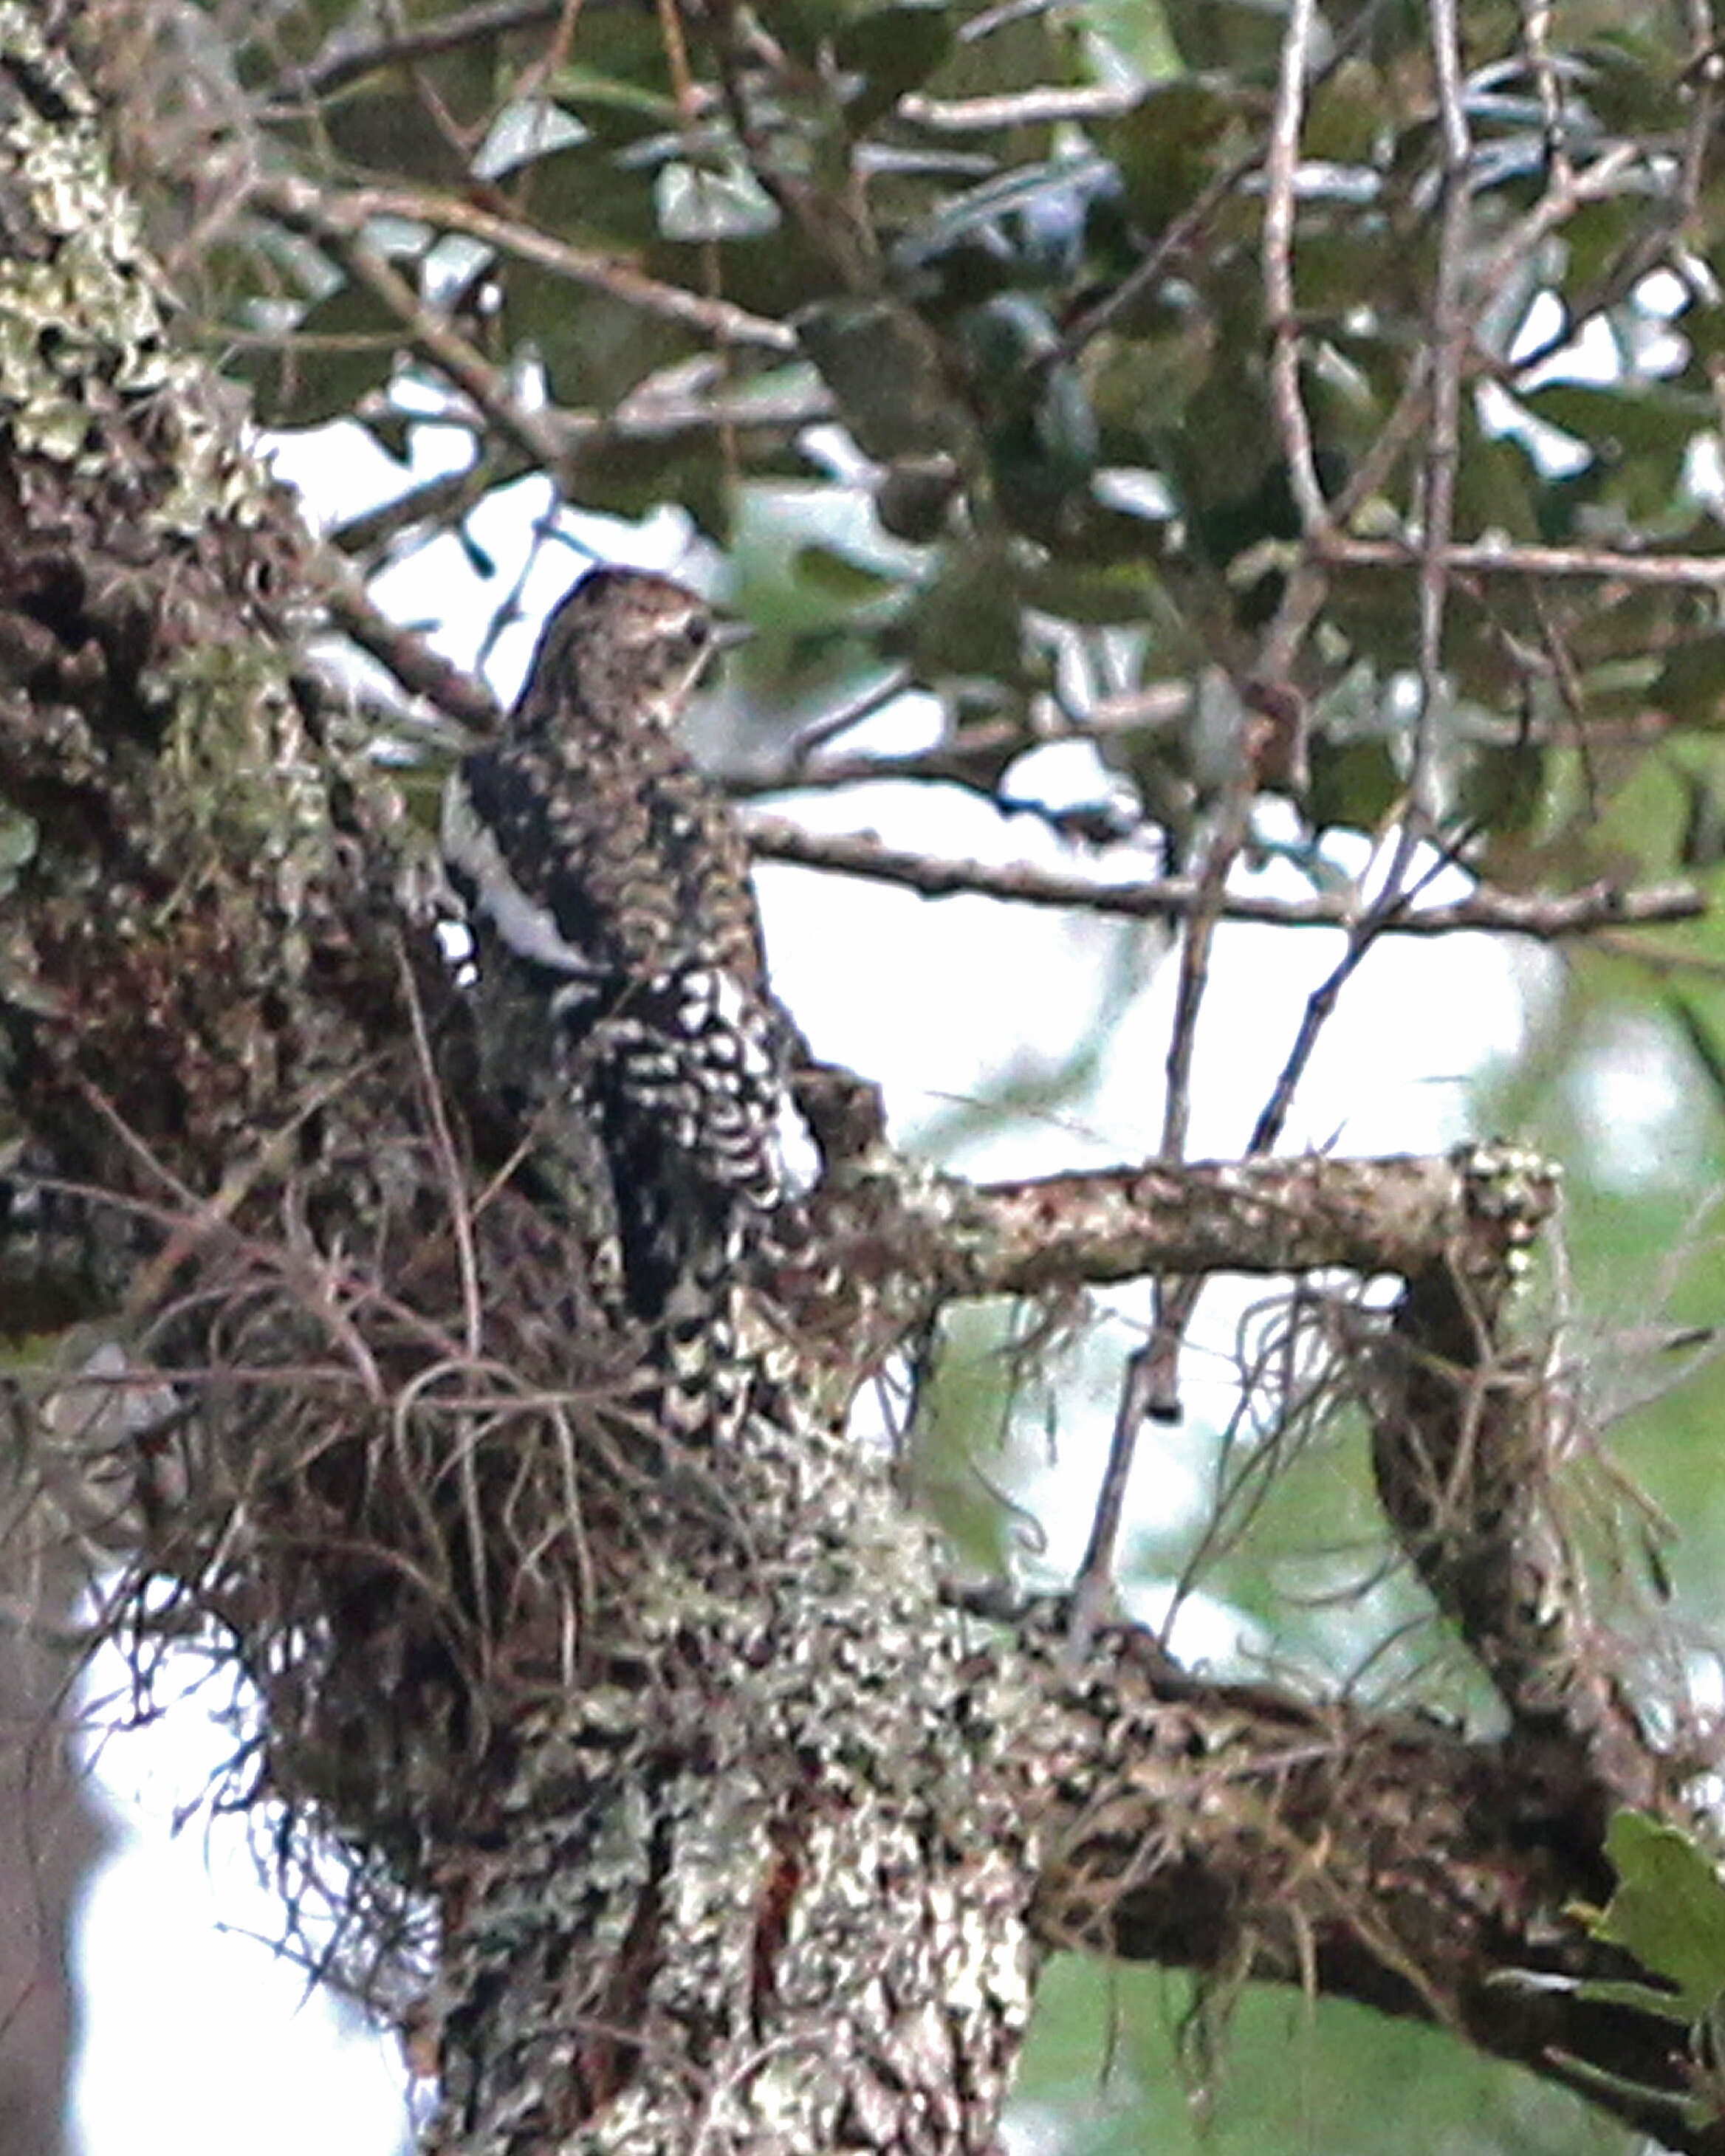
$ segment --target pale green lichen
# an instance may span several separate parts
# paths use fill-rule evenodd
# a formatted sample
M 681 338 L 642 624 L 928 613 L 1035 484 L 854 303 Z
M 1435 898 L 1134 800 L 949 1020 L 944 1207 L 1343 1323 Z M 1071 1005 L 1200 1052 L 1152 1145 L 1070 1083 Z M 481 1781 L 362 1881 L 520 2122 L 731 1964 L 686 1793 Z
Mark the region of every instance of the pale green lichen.
M 671 2156 L 692 2146 L 821 2156 L 837 2145 L 890 2140 L 899 2112 L 927 2116 L 950 2141 L 960 2108 L 989 2111 L 1029 2011 L 1037 1957 L 1027 1907 L 1037 1867 L 1035 1814 L 1020 1777 L 1001 1770 L 1039 1681 L 1009 1645 L 938 1599 L 930 1532 L 896 1507 L 886 1467 L 819 1425 L 782 1432 L 759 1422 L 721 1476 L 756 1556 L 698 1578 L 669 1545 L 644 1557 L 630 1624 L 650 1676 L 639 1688 L 578 1691 L 538 1727 L 509 1792 L 517 1861 L 490 1884 L 449 1943 L 456 2057 L 482 2022 L 476 2054 L 495 2062 L 466 2129 L 472 2148 L 514 2156 L 521 2125 L 558 2107 L 567 2046 L 579 2039 L 569 2008 L 627 1970 L 641 2047 L 627 2085 L 557 2143 L 572 2156 Z M 723 1683 L 681 1682 L 695 1640 L 699 1661 Z M 558 1906 L 572 1881 L 579 1910 Z
M 201 362 L 172 351 L 162 301 L 131 205 L 110 177 L 95 106 L 73 73 L 47 44 L 30 13 L 14 0 L 0 0 L 0 70 L 10 69 L 14 84 L 0 139 L 0 178 L 7 182 L 13 244 L 0 258 L 0 411 L 18 449 L 96 475 L 108 470 L 112 449 L 103 424 L 114 409 L 152 399 L 172 423 L 167 483 L 147 513 L 147 521 L 167 533 L 192 534 L 216 516 L 254 521 L 268 498 L 268 476 L 233 441 L 226 427 L 199 415 L 205 382 Z
M 1466 1181 L 1468 1209 L 1476 1219 L 1497 1224 L 1503 1234 L 1502 1264 L 1507 1281 L 1519 1286 L 1531 1270 L 1534 1246 L 1555 1204 L 1562 1178 L 1561 1168 L 1532 1148 L 1506 1141 L 1474 1142 L 1457 1148 L 1451 1157 Z
M 280 654 L 264 643 L 191 643 L 146 684 L 172 715 L 160 757 L 162 783 L 155 791 L 155 850 L 176 875 L 174 903 L 200 903 L 213 877 L 229 885 L 228 902 L 239 903 L 241 891 L 266 895 L 275 911 L 273 958 L 290 978 L 302 972 L 307 954 L 296 932 L 308 892 L 326 870 L 330 838 L 325 777 L 282 675 Z

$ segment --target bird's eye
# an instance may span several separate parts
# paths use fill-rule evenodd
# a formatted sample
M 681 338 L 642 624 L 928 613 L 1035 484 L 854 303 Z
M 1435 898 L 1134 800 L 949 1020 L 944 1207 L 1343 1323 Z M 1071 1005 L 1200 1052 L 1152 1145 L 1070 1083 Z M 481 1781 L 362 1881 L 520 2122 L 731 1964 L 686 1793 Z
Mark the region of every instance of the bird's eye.
M 712 627 L 706 616 L 694 616 L 689 620 L 682 632 L 682 639 L 691 655 L 698 655 L 707 649 L 712 639 Z

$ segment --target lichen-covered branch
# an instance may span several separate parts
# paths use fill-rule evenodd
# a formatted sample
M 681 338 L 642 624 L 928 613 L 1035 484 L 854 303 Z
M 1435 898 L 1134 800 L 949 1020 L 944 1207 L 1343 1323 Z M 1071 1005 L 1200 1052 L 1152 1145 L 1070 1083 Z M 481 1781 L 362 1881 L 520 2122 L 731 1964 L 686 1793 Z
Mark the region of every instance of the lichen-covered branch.
M 1151 1163 L 980 1186 L 918 1167 L 891 1152 L 870 1110 L 869 1090 L 830 1070 L 807 1082 L 803 1097 L 819 1131 L 824 1116 L 851 1117 L 828 1148 L 829 1173 L 815 1204 L 824 1250 L 837 1258 L 837 1280 L 824 1270 L 792 1302 L 815 1333 L 839 1332 L 851 1353 L 878 1357 L 951 1300 L 992 1295 L 1039 1296 L 1157 1275 L 1281 1274 L 1343 1269 L 1363 1276 L 1422 1274 L 1472 1240 L 1478 1161 L 1468 1148 L 1450 1158 L 1408 1156 L 1356 1161 L 1315 1156 L 1226 1163 Z M 1530 1169 L 1524 1194 L 1530 1230 L 1556 1204 L 1556 1183 L 1546 1171 Z
M 1379 1501 L 1400 1544 L 1440 1609 L 1452 1620 L 1504 1702 L 1527 1784 L 1563 1789 L 1579 1839 L 1599 1840 L 1614 1809 L 1626 1804 L 1657 1810 L 1675 1798 L 1686 1770 L 1655 1746 L 1635 1705 L 1616 1646 L 1593 1614 L 1584 1570 L 1565 1530 L 1553 1489 L 1563 1450 L 1558 1409 L 1539 1360 L 1507 1345 L 1501 1318 L 1514 1239 L 1526 1237 L 1527 1222 L 1512 1204 L 1497 1217 L 1502 1240 L 1495 1265 L 1476 1242 L 1472 1264 L 1460 1250 L 1410 1274 L 1389 1333 L 1373 1353 L 1373 1461 Z M 1481 1217 L 1485 1252 L 1495 1239 L 1490 1214 Z
M 1225 1987 L 1245 1972 L 1444 2025 L 1481 2050 L 1573 2084 L 1664 2146 L 1717 2156 L 1725 2133 L 1686 2112 L 1691 2085 L 1666 2023 L 1578 1997 L 1574 1989 L 1505 1981 L 1509 1969 L 1585 1981 L 1623 1974 L 1625 1964 L 1563 1912 L 1576 1902 L 1602 1902 L 1613 1884 L 1598 1846 L 1598 1783 L 1585 1775 L 1543 1775 L 1519 1740 L 1478 1740 L 1424 1715 L 1373 1716 L 1344 1702 L 1302 1700 L 1276 1686 L 1211 1685 L 1169 1672 L 1140 1635 L 1103 1634 L 1067 1694 L 1073 1708 L 1053 1785 L 1061 1798 L 1045 1822 L 1045 1864 L 1031 1922 L 1040 1942 L 1206 1972 Z M 1615 2095 L 1574 2072 L 1576 2061 L 1615 2077 Z

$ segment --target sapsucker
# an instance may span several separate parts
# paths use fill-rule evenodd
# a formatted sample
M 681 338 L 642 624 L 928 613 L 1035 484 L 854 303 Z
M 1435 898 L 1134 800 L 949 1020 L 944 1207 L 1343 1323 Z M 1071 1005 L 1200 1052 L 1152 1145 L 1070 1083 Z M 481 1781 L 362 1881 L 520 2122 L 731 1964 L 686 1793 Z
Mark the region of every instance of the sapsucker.
M 724 800 L 692 765 L 679 739 L 679 721 L 715 639 L 702 602 L 670 578 L 604 567 L 585 575 L 548 618 L 520 696 L 495 744 L 465 757 L 446 788 L 441 835 L 445 865 L 475 937 L 475 1006 L 483 1081 L 557 1153 L 583 1227 L 614 1244 L 600 1258 L 627 1312 L 649 1328 L 655 1373 L 651 1409 L 668 1428 L 710 1435 L 733 1409 L 747 1380 L 735 1345 L 734 1296 L 784 1191 L 778 1137 L 793 1029 L 770 993 L 744 840 Z

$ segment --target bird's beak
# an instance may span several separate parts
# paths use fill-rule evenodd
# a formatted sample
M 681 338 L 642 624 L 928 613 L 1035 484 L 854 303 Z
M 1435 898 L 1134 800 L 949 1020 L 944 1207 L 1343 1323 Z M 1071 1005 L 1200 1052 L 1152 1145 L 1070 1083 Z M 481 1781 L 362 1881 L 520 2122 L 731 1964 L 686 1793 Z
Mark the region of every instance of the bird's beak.
M 732 618 L 719 617 L 713 620 L 711 649 L 716 655 L 721 655 L 748 643 L 758 633 L 752 623 Z

